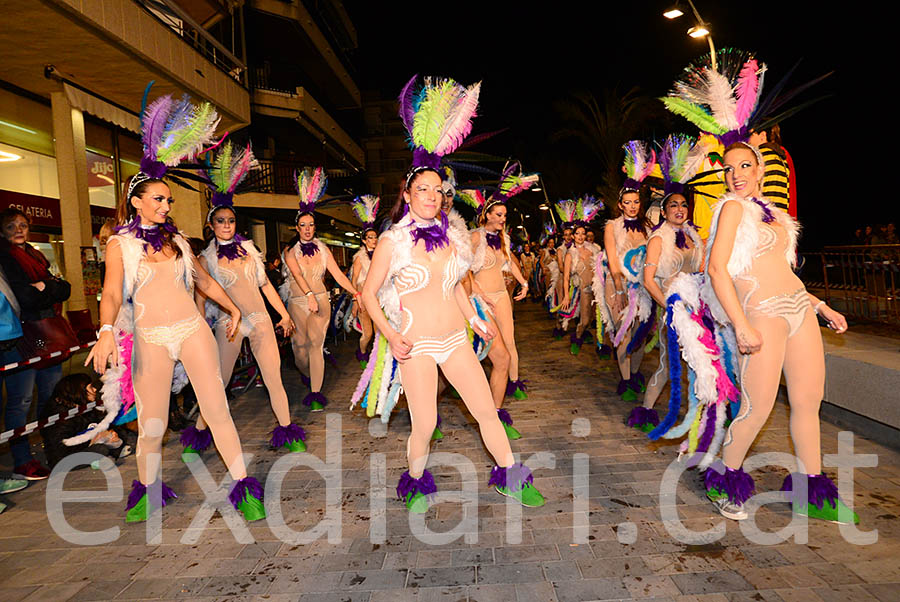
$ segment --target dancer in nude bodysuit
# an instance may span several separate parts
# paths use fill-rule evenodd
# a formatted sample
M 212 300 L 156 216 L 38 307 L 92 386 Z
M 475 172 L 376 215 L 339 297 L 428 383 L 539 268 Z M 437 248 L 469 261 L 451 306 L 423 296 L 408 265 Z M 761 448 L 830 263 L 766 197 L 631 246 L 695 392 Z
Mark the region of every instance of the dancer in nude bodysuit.
M 377 244 L 378 236 L 375 225 L 380 199 L 373 195 L 364 195 L 354 200 L 352 209 L 363 224 L 362 237 L 362 244 L 359 250 L 354 256 L 352 262 L 351 281 L 357 290 L 362 290 L 371 262 L 372 255 Z M 363 305 L 355 298 L 353 302 L 353 313 L 359 319 L 361 332 L 356 358 L 365 369 L 368 356 L 368 347 L 373 337 L 373 326 L 371 318 Z
M 130 522 L 146 520 L 154 505 L 147 492 L 159 477 L 161 447 L 168 417 L 170 389 L 175 361 L 181 360 L 196 393 L 201 411 L 231 476 L 237 481 L 231 497 L 248 520 L 256 520 L 266 516 L 261 503 L 262 487 L 251 477 L 247 477 L 238 436 L 229 412 L 219 368 L 216 342 L 193 300 L 194 271 L 197 287 L 229 313 L 233 321 L 227 334 L 234 336 L 242 314 L 221 287 L 202 267 L 195 265 L 188 245 L 167 216 L 171 202 L 170 188 L 162 181 L 139 173 L 131 179 L 126 196 L 128 205 L 119 207 L 124 219 L 117 235 L 110 238 L 107 248 L 107 268 L 101 304 L 101 333 L 87 360 L 103 375 L 108 359 L 116 369 L 122 359 L 113 336 L 113 323 L 122 332 L 133 332 L 130 369 L 138 417 L 139 435 L 136 456 L 140 481 L 134 481 L 126 519 Z M 161 488 L 162 503 L 176 496 L 164 483 Z
M 324 195 L 327 181 L 323 168 L 314 169 L 306 168 L 297 176 L 300 205 L 296 226 L 299 236 L 298 242 L 284 253 L 284 268 L 287 272 L 285 281 L 280 291 L 296 328 L 291 340 L 296 365 L 304 381 L 308 381 L 311 391 L 302 401 L 313 411 L 322 411 L 328 399 L 321 393 L 324 376 L 324 343 L 330 318 L 330 305 L 329 294 L 324 281 L 326 269 L 338 284 L 357 298 L 359 293 L 340 269 L 327 246 L 315 238 L 315 204 Z
M 594 266 L 599 248 L 595 245 L 586 243 L 589 224 L 603 207 L 603 203 L 592 197 L 588 196 L 574 201 L 565 201 L 557 206 L 570 205 L 574 211 L 570 217 L 573 224 L 573 245 L 569 248 L 564 260 L 563 279 L 563 289 L 565 293 L 562 305 L 567 314 L 578 315 L 578 324 L 575 331 L 570 336 L 570 352 L 574 355 L 578 354 L 584 341 L 585 333 L 594 315 L 592 283 Z
M 687 196 L 693 197 L 693 191 L 687 183 L 695 176 L 705 158 L 707 151 L 706 146 L 687 137 L 674 135 L 668 137 L 659 156 L 659 162 L 665 183 L 664 196 L 661 202 L 662 220 L 652 231 L 648 240 L 643 272 L 644 287 L 660 308 L 666 308 L 669 285 L 679 273 L 695 273 L 702 269 L 704 244 L 689 219 L 693 209 Z M 668 357 L 668 330 L 665 319 L 659 319 L 658 323 L 659 347 L 659 366 L 649 379 L 642 406 L 634 407 L 627 420 L 629 426 L 648 432 L 660 423 L 657 411 L 653 408 L 668 380 L 669 374 L 668 361 L 681 361 L 680 357 Z M 680 382 L 671 384 L 680 387 Z
M 283 447 L 292 452 L 306 452 L 305 433 L 300 426 L 291 422 L 288 398 L 281 379 L 281 360 L 274 328 L 280 328 L 287 337 L 294 331 L 294 325 L 276 290 L 266 276 L 262 256 L 252 242 L 237 234 L 235 211 L 232 204 L 234 191 L 255 161 L 249 148 L 236 154 L 229 141 L 221 150 L 218 157 L 228 159 L 225 163 L 217 160 L 209 171 L 213 188 L 212 207 L 207 220 L 214 236 L 199 258 L 199 263 L 224 289 L 241 311 L 242 320 L 235 336 L 229 337 L 230 317 L 221 313 L 216 305 L 197 293 L 196 298 L 198 309 L 213 321 L 218 349 L 223 383 L 229 382 L 245 336 L 248 340 L 269 395 L 270 403 L 278 423 L 272 433 L 270 444 L 274 449 Z M 185 462 L 192 461 L 210 445 L 211 437 L 201 414 L 196 425 L 182 430 L 181 442 L 185 447 L 182 457 Z M 264 302 L 262 293 L 282 318 L 274 327 Z
M 398 366 L 399 379 L 407 397 L 412 426 L 407 448 L 409 469 L 402 477 L 396 491 L 411 512 L 426 512 L 429 495 L 436 491 L 433 477 L 426 469 L 430 442 L 436 423 L 437 366 L 459 394 L 478 424 L 485 444 L 496 463 L 489 482 L 497 491 L 530 506 L 543 505 L 544 499 L 533 485 L 530 472 L 524 465 L 515 463 L 507 436 L 498 417 L 488 382 L 466 335 L 466 322 L 482 336 L 490 340 L 498 333 L 478 316 L 459 280 L 469 271 L 473 251 L 465 229 L 451 223 L 442 209 L 443 191 L 439 168 L 441 154 L 451 152 L 463 141 L 476 106 L 480 84 L 466 88 L 450 80 L 440 80 L 436 86 L 430 78 L 418 90 L 413 76 L 400 98 L 400 114 L 415 146 L 413 167 L 406 178 L 404 190 L 390 214 L 394 225 L 380 237 L 361 297 Z M 415 112 L 439 107 L 442 114 L 429 117 L 458 126 L 436 137 L 422 137 L 420 125 L 432 121 Z M 417 96 L 425 99 L 415 107 L 412 99 Z M 395 392 L 394 384 L 383 389 Z
M 651 300 L 642 284 L 643 258 L 646 252 L 646 243 L 649 232 L 649 226 L 640 194 L 643 179 L 649 174 L 655 162 L 655 152 L 648 149 L 645 143 L 638 141 L 631 141 L 625 145 L 626 156 L 624 169 L 627 176 L 617 204 L 620 215 L 607 222 L 604 232 L 605 260 L 602 277 L 606 314 L 610 322 L 610 334 L 615 350 L 621 379 L 616 390 L 625 401 L 633 401 L 644 387 L 644 379 L 639 370 L 644 351 L 642 341 L 631 342 L 640 324 L 650 318 Z
M 565 292 L 563 289 L 563 274 L 565 258 L 569 249 L 573 243 L 573 228 L 571 222 L 564 222 L 561 227 L 562 231 L 562 242 L 555 250 L 555 260 L 558 276 L 555 294 L 556 299 L 559 303 L 558 307 L 561 307 L 561 303 L 565 296 Z M 566 328 L 563 326 L 564 320 L 557 309 L 557 324 L 552 333 L 553 337 L 558 340 L 562 339 L 566 332 Z
M 758 149 L 740 141 L 727 147 L 724 155 L 725 179 L 729 191 L 716 207 L 709 245 L 707 268 L 711 307 L 718 320 L 733 325 L 741 356 L 739 372 L 742 396 L 740 410 L 726 433 L 722 449 L 723 464 L 713 465 L 705 473 L 707 494 L 722 515 L 740 521 L 748 516 L 742 505 L 754 491 L 753 477 L 741 470 L 746 454 L 766 421 L 774 405 L 783 371 L 787 387 L 790 407 L 790 431 L 798 461 L 799 472 L 788 475 L 782 488 L 793 501 L 793 510 L 800 514 L 837 522 L 858 522 L 858 516 L 839 499 L 836 485 L 822 473 L 819 410 L 824 391 L 824 348 L 816 317 L 818 313 L 838 334 L 847 330 L 845 317 L 806 291 L 802 283 L 791 269 L 796 259 L 797 222 L 759 195 L 764 165 Z
M 173 201 L 169 187 L 162 179 L 169 168 L 194 155 L 212 140 L 219 117 L 208 102 L 196 107 L 165 96 L 146 107 L 142 117 L 144 155 L 139 173 L 129 179 L 117 208 L 117 234 L 109 239 L 106 260 L 106 273 L 100 307 L 101 326 L 98 338 L 85 363 L 104 375 L 103 400 L 114 406 L 133 394 L 138 418 L 139 431 L 136 455 L 139 479 L 133 482 L 126 509 L 126 521 L 142 521 L 176 495 L 160 479 L 161 449 L 168 419 L 169 397 L 175 362 L 180 359 L 196 393 L 201 412 L 234 483 L 228 499 L 250 521 L 265 518 L 262 487 L 256 479 L 247 475 L 238 434 L 230 415 L 220 372 L 215 339 L 193 301 L 194 285 L 229 314 L 233 322 L 227 334 L 234 336 L 242 314 L 217 282 L 195 261 L 188 244 L 168 215 Z

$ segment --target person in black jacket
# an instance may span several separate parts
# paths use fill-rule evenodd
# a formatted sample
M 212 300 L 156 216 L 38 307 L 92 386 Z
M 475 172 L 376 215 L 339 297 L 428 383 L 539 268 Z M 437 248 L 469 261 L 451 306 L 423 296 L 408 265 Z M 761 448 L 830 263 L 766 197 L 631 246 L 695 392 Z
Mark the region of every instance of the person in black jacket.
M 93 409 L 63 420 L 69 411 L 81 405 L 96 401 L 97 390 L 90 375 L 79 373 L 64 377 L 57 383 L 52 396 L 44 408 L 42 419 L 58 414 L 62 414 L 61 419 L 45 427 L 41 431 L 48 465 L 51 469 L 65 457 L 73 453 L 84 451 L 97 453 L 106 457 L 122 446 L 122 440 L 114 430 L 106 430 L 87 441 L 70 446 L 65 444 L 64 440 L 78 435 L 87 430 L 92 423 L 99 423 L 104 417 L 104 411 Z
M 0 213 L 0 264 L 21 310 L 20 318 L 22 322 L 35 321 L 57 315 L 57 305 L 68 299 L 71 291 L 69 283 L 62 279 L 54 277 L 49 271 L 49 262 L 38 250 L 28 244 L 29 227 L 30 221 L 27 215 L 19 209 L 11 207 Z M 4 421 L 6 430 L 23 426 L 26 422 L 36 385 L 38 392 L 37 415 L 41 414 L 44 405 L 62 376 L 62 365 L 58 364 L 38 369 L 26 367 L 3 373 L 2 378 L 6 387 L 7 399 Z M 50 471 L 33 458 L 27 436 L 11 441 L 10 448 L 14 462 L 14 474 L 29 480 L 46 479 Z M 16 348 L 0 353 L 0 361 L 3 365 L 24 359 Z

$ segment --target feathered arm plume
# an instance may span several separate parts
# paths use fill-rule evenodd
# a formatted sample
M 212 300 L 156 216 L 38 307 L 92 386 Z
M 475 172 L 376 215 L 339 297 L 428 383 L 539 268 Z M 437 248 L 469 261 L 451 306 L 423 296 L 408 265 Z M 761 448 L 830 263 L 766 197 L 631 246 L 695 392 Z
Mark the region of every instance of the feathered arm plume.
M 539 182 L 539 173 L 525 175 L 521 173 L 519 162 L 513 162 L 504 169 L 501 179 L 498 185 L 498 195 L 507 199 L 527 190 Z
M 370 224 L 374 224 L 377 214 L 380 202 L 380 198 L 375 195 L 363 195 L 356 198 L 352 203 L 352 209 L 357 218 L 361 222 L 365 225 Z
M 457 193 L 461 201 L 478 212 L 480 213 L 485 204 L 486 200 L 482 191 L 477 189 L 459 190 Z

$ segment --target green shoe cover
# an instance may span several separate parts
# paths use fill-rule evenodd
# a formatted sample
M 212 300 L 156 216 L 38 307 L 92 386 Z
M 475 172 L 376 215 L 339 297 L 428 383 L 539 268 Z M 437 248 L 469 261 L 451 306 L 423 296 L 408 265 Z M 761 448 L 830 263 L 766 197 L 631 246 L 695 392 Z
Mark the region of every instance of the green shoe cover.
M 518 400 L 524 400 L 528 398 L 528 397 L 527 393 L 523 390 L 517 387 L 513 394 L 513 397 Z
M 539 507 L 544 505 L 546 501 L 542 494 L 531 484 L 525 483 L 520 491 L 512 491 L 507 487 L 495 487 L 496 491 L 502 495 L 513 498 L 520 502 L 523 506 L 530 507 Z
M 365 369 L 367 366 L 367 361 L 365 360 L 360 360 L 360 362 L 359 362 L 362 369 Z
M 647 423 L 633 427 L 645 433 L 648 433 L 654 429 L 656 427 L 652 424 L 651 423 Z
M 196 461 L 200 456 L 198 452 L 189 445 L 184 448 L 182 453 L 181 458 L 184 463 L 188 463 Z
M 312 412 L 316 412 L 323 411 L 324 407 L 320 402 L 316 401 L 312 401 L 310 405 L 310 411 Z
M 621 400 L 629 402 L 637 400 L 637 393 L 631 389 L 627 389 L 621 396 Z
M 145 493 L 140 499 L 137 504 L 128 510 L 126 514 L 126 523 L 142 522 L 146 521 L 148 516 L 148 495 Z
M 716 488 L 711 488 L 707 490 L 706 494 L 709 500 L 714 502 L 721 498 L 727 498 L 727 493 L 723 492 Z
M 570 353 L 573 355 L 578 355 L 580 352 L 581 346 L 576 343 L 571 343 L 570 348 Z
M 408 495 L 405 503 L 409 512 L 416 514 L 422 514 L 427 512 L 429 508 L 428 498 L 420 492 L 415 492 L 415 494 Z
M 238 509 L 243 515 L 245 519 L 249 522 L 260 520 L 265 518 L 266 514 L 263 502 L 251 494 L 249 492 L 242 501 L 238 503 Z
M 512 426 L 501 422 L 502 423 L 508 439 L 512 440 L 516 440 L 522 437 L 520 433 Z
M 859 515 L 850 509 L 838 498 L 835 505 L 826 499 L 821 510 L 813 504 L 809 503 L 797 503 L 792 506 L 792 511 L 799 515 L 841 524 L 859 524 Z
M 307 448 L 304 442 L 300 439 L 283 444 L 285 445 L 282 446 L 290 452 L 295 453 L 306 452 Z
M 440 428 L 436 427 L 433 432 L 431 439 L 433 441 L 442 439 L 444 436 Z

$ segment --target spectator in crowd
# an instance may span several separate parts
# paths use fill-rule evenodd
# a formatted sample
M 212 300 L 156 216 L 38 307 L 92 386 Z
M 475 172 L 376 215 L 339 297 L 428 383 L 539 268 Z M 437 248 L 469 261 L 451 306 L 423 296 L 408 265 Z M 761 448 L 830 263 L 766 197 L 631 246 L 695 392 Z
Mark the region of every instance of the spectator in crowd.
M 21 311 L 19 318 L 27 328 L 29 322 L 37 323 L 43 320 L 59 317 L 59 305 L 70 297 L 70 283 L 50 275 L 48 259 L 28 243 L 30 221 L 28 215 L 11 206 L 0 214 L 0 263 Z M 36 386 L 38 394 L 37 416 L 41 414 L 44 405 L 62 376 L 63 355 L 51 365 L 39 364 L 35 367 L 25 367 L 2 374 L 7 394 L 4 422 L 6 430 L 25 426 Z M 9 443 L 14 462 L 14 474 L 29 480 L 39 480 L 49 477 L 49 471 L 33 457 L 27 437 L 22 437 Z M 14 348 L 0 354 L 0 363 L 7 364 L 24 359 L 18 349 Z
M 282 263 L 280 255 L 275 249 L 267 251 L 265 268 L 267 278 L 277 290 L 283 282 L 282 272 L 281 274 Z
M 896 227 L 895 223 L 891 222 L 886 225 L 885 230 L 885 236 L 886 244 L 900 244 L 900 239 L 896 231 Z
M 17 340 L 22 336 L 22 331 L 18 316 L 20 309 L 17 304 L 13 293 L 8 284 L 2 269 L 0 269 L 0 354 L 14 347 Z M 24 489 L 27 485 L 27 481 L 22 479 L 0 477 L 0 494 L 10 493 Z M 9 506 L 0 497 L 0 514 Z
M 869 242 L 870 245 L 880 245 L 887 244 L 887 229 L 885 225 L 876 225 L 873 229 Z
M 866 225 L 863 240 L 864 240 L 863 244 L 868 245 L 872 245 L 872 238 L 874 234 L 874 228 L 870 225 Z
M 865 245 L 865 240 L 864 231 L 862 227 L 855 229 L 853 240 L 853 245 Z
M 100 422 L 104 416 L 104 412 L 93 409 L 64 420 L 57 421 L 41 430 L 48 465 L 51 469 L 65 457 L 73 453 L 84 451 L 97 453 L 104 456 L 117 455 L 124 442 L 115 431 L 111 429 L 100 432 L 88 441 L 73 445 L 65 445 L 64 440 L 74 437 L 87 430 L 92 423 Z M 69 374 L 60 380 L 55 387 L 51 398 L 45 406 L 42 419 L 62 413 L 61 419 L 71 410 L 97 400 L 97 390 L 91 377 L 86 373 Z

